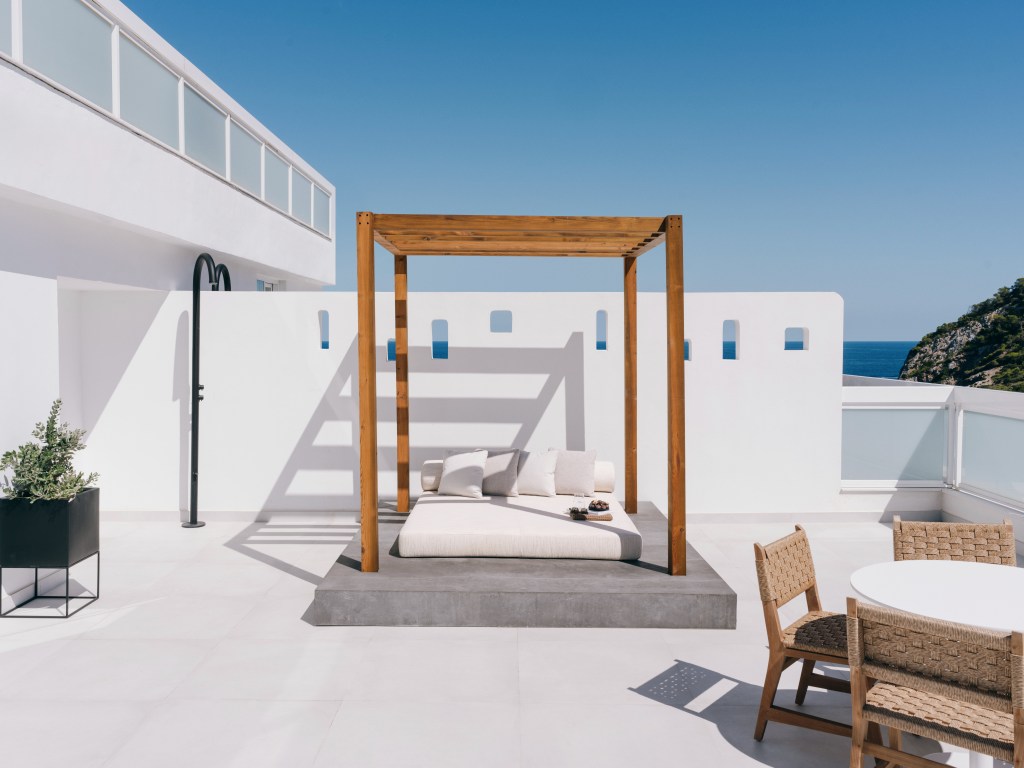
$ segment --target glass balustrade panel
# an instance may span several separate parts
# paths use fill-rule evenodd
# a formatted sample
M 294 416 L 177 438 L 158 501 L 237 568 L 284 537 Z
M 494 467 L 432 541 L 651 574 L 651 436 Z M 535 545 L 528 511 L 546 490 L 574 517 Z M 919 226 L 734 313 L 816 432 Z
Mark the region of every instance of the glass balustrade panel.
M 877 481 L 881 483 L 908 482 L 919 484 L 933 483 L 937 485 L 943 483 L 947 443 L 947 413 L 946 409 L 868 408 L 848 408 L 843 410 L 842 437 L 842 481 Z
M 1019 419 L 964 411 L 963 418 L 961 483 L 988 492 L 1019 502 L 1024 502 L 1024 419 Z
M 142 49 L 122 35 L 119 41 L 121 118 L 176 150 L 179 142 L 178 87 L 179 79 Z

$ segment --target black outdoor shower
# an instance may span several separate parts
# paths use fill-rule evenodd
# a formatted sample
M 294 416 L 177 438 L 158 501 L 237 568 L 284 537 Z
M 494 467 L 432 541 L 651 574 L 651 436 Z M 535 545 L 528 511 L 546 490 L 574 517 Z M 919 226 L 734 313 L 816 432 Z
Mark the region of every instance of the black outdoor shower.
M 182 523 L 182 527 L 189 528 L 203 527 L 205 523 L 198 520 L 197 502 L 198 498 L 198 446 L 199 424 L 199 402 L 203 400 L 203 387 L 200 383 L 200 281 L 203 265 L 205 264 L 209 282 L 213 291 L 219 291 L 222 278 L 225 292 L 231 290 L 230 273 L 224 264 L 215 264 L 209 253 L 203 253 L 198 256 L 194 267 L 192 290 L 192 336 L 191 401 L 191 459 L 190 512 L 188 521 Z

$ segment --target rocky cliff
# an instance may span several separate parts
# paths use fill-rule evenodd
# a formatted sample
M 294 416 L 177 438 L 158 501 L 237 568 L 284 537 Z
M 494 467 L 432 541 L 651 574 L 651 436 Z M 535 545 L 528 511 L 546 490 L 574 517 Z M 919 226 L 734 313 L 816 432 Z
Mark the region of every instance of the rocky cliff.
M 1010 287 L 1000 288 L 994 296 L 974 306 L 955 322 L 944 324 L 925 337 L 910 351 L 898 378 L 926 382 L 981 387 L 1024 392 L 1024 278 L 1020 278 Z

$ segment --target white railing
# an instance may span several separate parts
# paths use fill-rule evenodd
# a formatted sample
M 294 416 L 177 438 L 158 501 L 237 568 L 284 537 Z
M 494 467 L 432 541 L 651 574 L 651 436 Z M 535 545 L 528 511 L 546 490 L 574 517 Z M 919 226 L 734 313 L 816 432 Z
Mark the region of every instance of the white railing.
M 277 146 L 264 129 L 210 93 L 199 79 L 188 74 L 182 66 L 157 50 L 107 10 L 88 0 L 0 0 L 0 58 L 6 61 L 167 150 L 208 171 L 301 224 L 329 238 L 332 232 L 330 192 L 314 180 L 317 175 L 312 168 L 287 158 L 293 153 Z
M 842 483 L 843 489 L 950 488 L 967 492 L 1024 511 L 1024 394 L 950 386 L 844 386 L 842 454 Z

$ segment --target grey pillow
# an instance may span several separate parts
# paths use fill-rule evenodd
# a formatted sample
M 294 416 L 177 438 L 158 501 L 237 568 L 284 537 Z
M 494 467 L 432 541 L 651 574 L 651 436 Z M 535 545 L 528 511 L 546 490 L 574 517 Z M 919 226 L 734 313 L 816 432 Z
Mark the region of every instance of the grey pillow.
M 592 496 L 595 490 L 595 472 L 596 450 L 581 451 L 550 449 L 557 452 L 558 456 L 555 471 L 555 485 L 556 493 L 560 495 L 577 495 Z
M 518 472 L 519 449 L 505 449 L 494 451 L 488 451 L 488 456 L 484 468 L 482 491 L 485 496 L 498 496 L 513 497 L 519 495 L 517 484 Z

